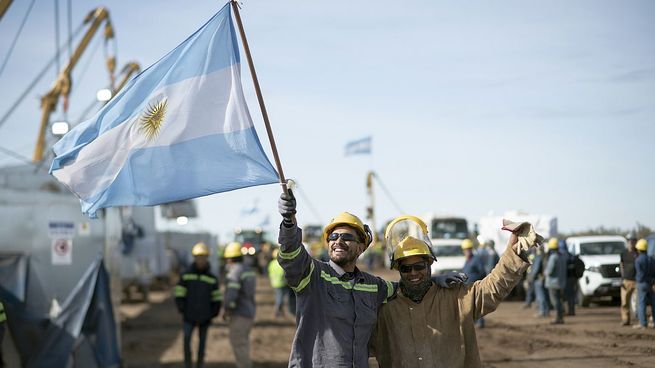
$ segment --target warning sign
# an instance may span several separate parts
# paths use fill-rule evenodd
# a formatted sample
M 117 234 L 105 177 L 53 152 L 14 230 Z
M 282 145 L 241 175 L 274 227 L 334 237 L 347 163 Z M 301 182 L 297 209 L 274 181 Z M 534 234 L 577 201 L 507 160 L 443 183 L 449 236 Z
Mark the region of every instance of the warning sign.
M 72 239 L 63 239 L 53 239 L 51 248 L 52 262 L 53 265 L 68 265 L 72 264 Z

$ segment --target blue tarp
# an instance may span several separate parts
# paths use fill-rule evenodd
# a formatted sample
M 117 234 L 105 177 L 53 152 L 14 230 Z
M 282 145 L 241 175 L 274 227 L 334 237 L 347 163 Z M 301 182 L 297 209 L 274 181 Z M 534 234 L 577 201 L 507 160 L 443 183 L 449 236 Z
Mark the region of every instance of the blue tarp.
M 110 295 L 110 281 L 101 258 L 92 263 L 63 304 L 61 313 L 54 319 L 45 318 L 36 315 L 28 309 L 24 303 L 2 285 L 0 285 L 0 299 L 4 302 L 9 330 L 20 356 L 23 367 L 66 367 L 76 354 L 75 349 L 81 346 L 90 346 L 97 367 L 119 367 L 120 358 L 116 327 Z M 89 362 L 73 362 L 72 367 L 89 367 Z

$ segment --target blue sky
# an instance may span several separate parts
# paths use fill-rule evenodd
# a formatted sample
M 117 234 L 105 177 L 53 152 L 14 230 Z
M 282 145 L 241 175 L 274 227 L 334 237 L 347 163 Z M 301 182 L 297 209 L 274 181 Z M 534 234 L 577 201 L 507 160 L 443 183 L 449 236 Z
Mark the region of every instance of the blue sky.
M 342 2 L 252 1 L 244 3 L 243 17 L 286 175 L 299 181 L 303 193 L 319 214 L 315 215 L 304 198 L 299 196 L 299 220 L 303 223 L 325 222 L 344 209 L 363 215 L 366 204 L 365 172 L 374 169 L 405 212 L 417 214 L 436 212 L 463 215 L 473 222 L 492 211 L 498 214 L 514 209 L 558 216 L 562 231 L 599 226 L 632 226 L 637 221 L 655 228 L 655 10 L 653 1 L 369 1 Z M 118 45 L 119 67 L 132 58 L 147 67 L 202 25 L 224 3 L 213 1 L 106 1 L 114 24 Z M 41 1 L 36 4 L 12 57 L 0 78 L 0 115 L 4 113 L 54 52 L 53 1 Z M 188 227 L 226 234 L 235 226 L 253 226 L 269 214 L 274 228 L 279 186 L 273 185 L 211 196 L 198 201 L 201 216 Z M 48 89 L 56 74 L 53 68 L 0 131 L 0 146 L 31 157 L 39 119 L 39 95 Z M 101 48 L 91 56 L 95 41 L 76 69 L 69 118 L 76 119 L 107 80 Z M 15 1 L 0 23 L 0 54 L 3 58 L 30 1 Z M 262 143 L 270 153 L 249 75 L 244 64 L 244 87 Z M 373 155 L 344 157 L 345 143 L 369 135 L 373 136 Z M 390 200 L 376 187 L 378 223 L 398 215 Z M 74 29 L 96 2 L 73 0 Z M 240 213 L 258 197 L 260 213 L 242 217 Z M 0 154 L 0 166 L 18 163 Z

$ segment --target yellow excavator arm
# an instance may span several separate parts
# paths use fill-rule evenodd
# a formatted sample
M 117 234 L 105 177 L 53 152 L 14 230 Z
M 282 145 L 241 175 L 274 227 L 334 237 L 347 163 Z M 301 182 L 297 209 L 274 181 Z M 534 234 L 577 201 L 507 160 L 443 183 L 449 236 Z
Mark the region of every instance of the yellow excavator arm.
M 72 82 L 71 77 L 71 73 L 73 69 L 77 64 L 83 53 L 87 48 L 91 40 L 104 21 L 104 36 L 105 42 L 114 38 L 114 32 L 112 24 L 110 20 L 108 10 L 102 6 L 91 11 L 84 19 L 84 24 L 90 24 L 89 28 L 76 48 L 68 63 L 59 75 L 53 86 L 41 99 L 41 104 L 42 114 L 33 159 L 34 163 L 42 160 L 45 146 L 45 136 L 51 113 L 56 110 L 56 106 L 60 96 L 63 97 L 63 108 L 65 112 L 68 107 L 68 97 L 70 93 Z M 115 56 L 108 56 L 107 63 L 107 67 L 110 74 L 110 78 L 113 88 L 114 78 L 114 73 L 116 61 Z

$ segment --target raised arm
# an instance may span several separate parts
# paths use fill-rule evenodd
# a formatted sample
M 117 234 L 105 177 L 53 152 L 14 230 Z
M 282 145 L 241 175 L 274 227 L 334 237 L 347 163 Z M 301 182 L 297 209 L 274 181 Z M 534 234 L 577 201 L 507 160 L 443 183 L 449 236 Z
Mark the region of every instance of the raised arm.
M 529 223 L 513 223 L 507 222 L 503 228 L 512 232 L 507 248 L 494 268 L 489 275 L 467 287 L 462 288 L 463 294 L 461 300 L 464 311 L 472 314 L 473 318 L 477 319 L 495 310 L 500 303 L 522 279 L 523 275 L 530 264 L 527 257 L 527 250 L 543 240 L 534 230 Z
M 314 261 L 308 253 L 302 243 L 302 232 L 298 227 L 295 221 L 296 207 L 296 201 L 291 190 L 287 194 L 283 192 L 278 202 L 278 208 L 280 213 L 283 218 L 280 228 L 278 240 L 280 245 L 280 250 L 278 254 L 278 260 L 285 272 L 285 278 L 289 286 L 297 293 L 305 289 L 310 283 L 315 268 Z

